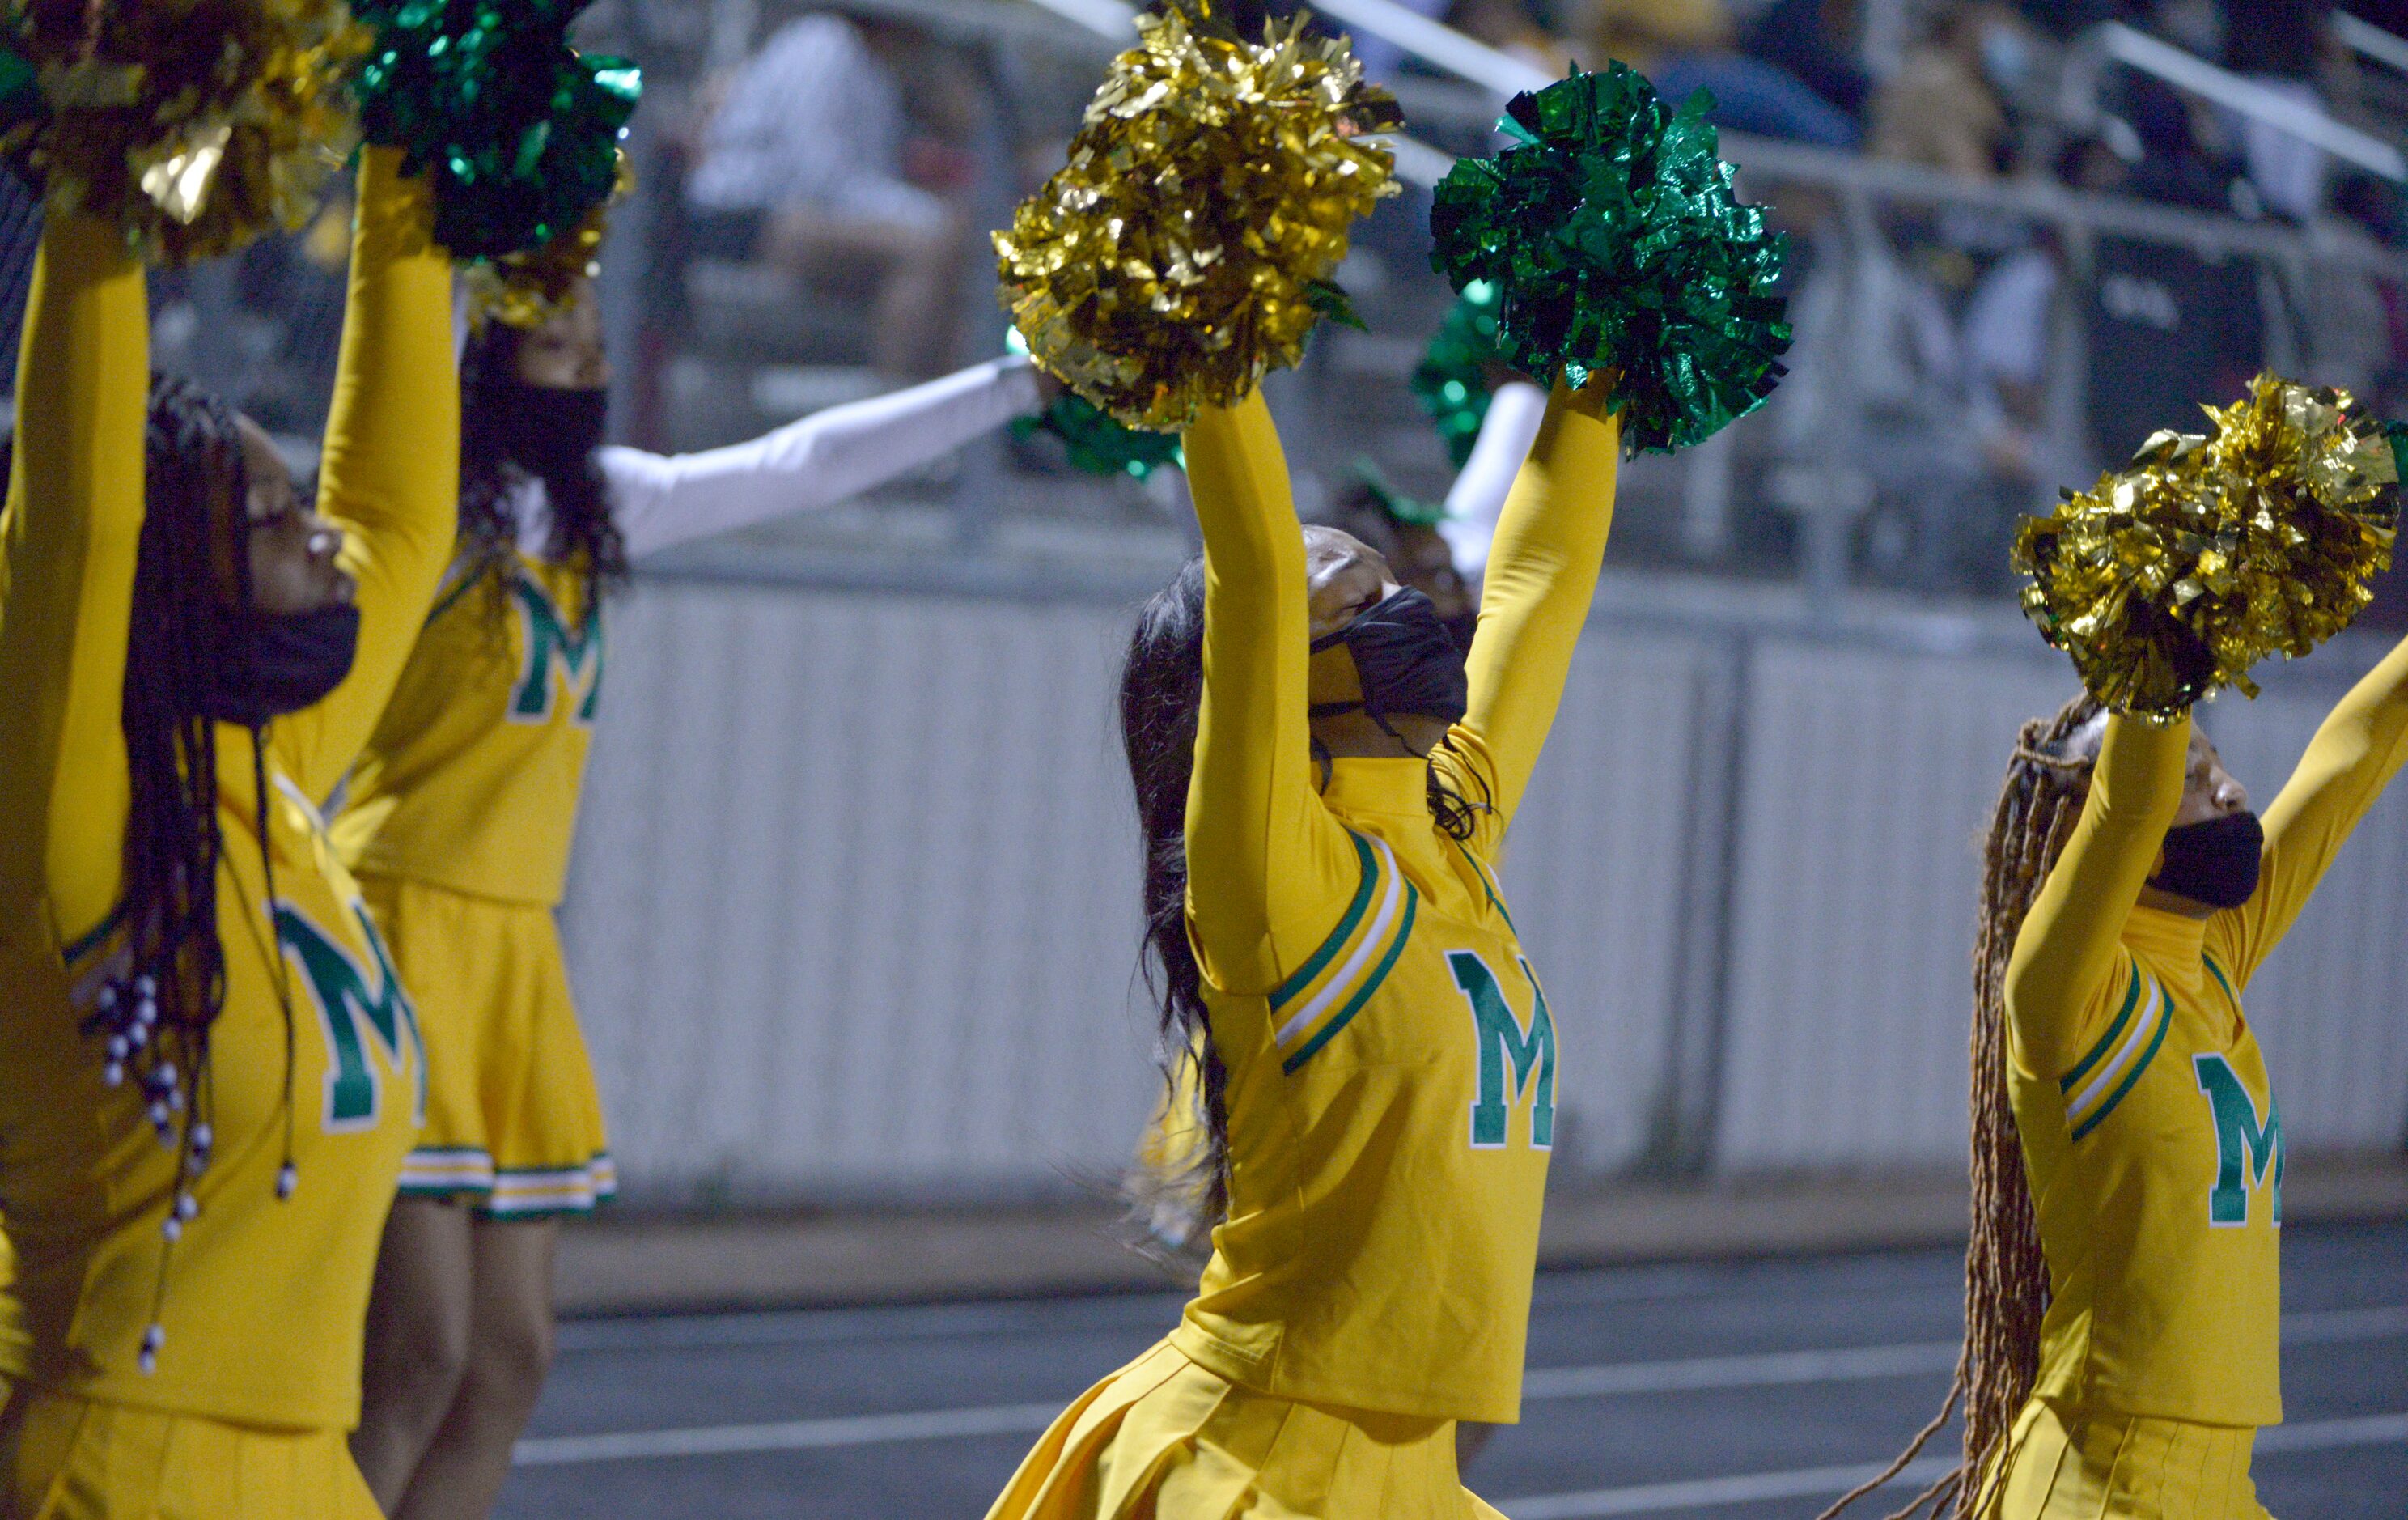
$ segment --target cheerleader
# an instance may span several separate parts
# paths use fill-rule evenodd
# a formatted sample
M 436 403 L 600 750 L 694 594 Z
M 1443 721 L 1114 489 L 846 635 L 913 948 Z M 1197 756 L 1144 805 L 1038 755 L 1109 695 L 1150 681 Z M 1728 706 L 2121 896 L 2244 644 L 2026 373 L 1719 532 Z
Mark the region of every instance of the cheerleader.
M 1469 649 L 1477 630 L 1480 585 L 1500 513 L 1544 419 L 1548 394 L 1526 380 L 1502 379 L 1473 445 L 1443 502 L 1434 511 L 1392 491 L 1369 459 L 1358 462 L 1352 486 L 1341 497 L 1331 525 L 1351 536 L 1381 560 L 1400 586 L 1425 595 L 1459 652 Z M 1140 1253 L 1199 1268 L 1209 1250 L 1210 1152 L 1192 1040 L 1183 1029 L 1174 1031 L 1161 1066 L 1167 1083 L 1138 1147 L 1135 1166 L 1123 1181 Z
M 386 1228 L 369 1314 L 366 1408 L 353 1448 L 378 1500 L 395 1517 L 486 1513 L 550 1366 L 556 1221 L 589 1212 L 616 1188 L 590 1060 L 576 1019 L 556 930 L 579 793 L 603 678 L 605 600 L 632 561 L 678 544 L 851 498 L 1044 405 L 1052 394 L 1025 359 L 1003 358 L 918 387 L 825 410 L 745 444 L 672 458 L 602 444 L 609 377 L 596 303 L 586 290 L 558 318 L 528 330 L 494 323 L 474 333 L 464 354 L 459 534 L 450 573 L 387 710 L 354 774 L 337 833 L 420 1010 L 428 1054 L 427 1126 L 402 1169 L 401 1195 Z
M 316 509 L 303 501 L 265 434 L 187 383 L 150 375 L 144 277 L 117 229 L 53 205 L 45 224 L 19 364 L 20 419 L 0 543 L 0 1201 L 17 1259 L 1 1308 L 0 1370 L 14 1389 L 0 1427 L 0 1513 L 30 1516 L 210 1515 L 374 1518 L 380 1513 L 345 1449 L 358 1412 L 361 1331 L 380 1230 L 419 1120 L 425 1078 L 411 1006 L 318 812 L 374 726 L 439 582 L 454 523 L 459 419 L 449 334 L 450 266 L 429 239 L 424 187 L 400 179 L 396 151 L 366 153 L 341 357 Z
M 1588 608 L 1610 524 L 1618 432 L 1600 388 L 1556 394 L 1500 526 L 1469 668 L 1426 600 L 1354 538 L 1330 529 L 1298 530 L 1277 438 L 1259 396 L 1203 413 L 1185 443 L 1206 552 L 1141 610 L 1121 688 L 1123 725 L 1145 846 L 1144 907 L 1168 1047 L 1194 1051 L 1214 1253 L 1176 1331 L 1074 1402 L 1027 1456 L 992 1517 L 1225 1516 L 1248 1498 L 1300 1513 L 1411 1517 L 1496 1513 L 1461 1487 L 1455 1451 L 1455 1422 L 1515 1420 L 1546 1159 L 1553 1136 L 1556 1031 L 1494 880 L 1493 864 L 1542 744 Z
M 2336 707 L 2263 818 L 2187 715 L 2165 724 L 2104 713 L 2087 697 L 2023 728 L 1985 847 L 1974 1033 L 1975 1234 L 1969 1258 L 1967 1341 L 1958 1379 L 1967 1428 L 1964 1465 L 1924 1497 L 1984 1520 L 2263 1520 L 2249 1471 L 2256 1429 L 2280 1422 L 2278 1253 L 2285 1155 L 2281 1118 L 2241 995 L 2299 914 L 2335 853 L 2408 754 L 2408 644 L 2402 644 Z

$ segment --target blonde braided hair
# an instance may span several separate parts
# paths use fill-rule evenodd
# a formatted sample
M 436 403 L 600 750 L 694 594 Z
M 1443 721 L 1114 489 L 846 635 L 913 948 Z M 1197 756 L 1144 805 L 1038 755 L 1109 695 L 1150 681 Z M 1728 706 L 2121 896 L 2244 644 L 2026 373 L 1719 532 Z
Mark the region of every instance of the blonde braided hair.
M 1966 1422 L 1960 1463 L 1888 1519 L 1906 1520 L 1922 1513 L 1975 1520 L 1989 1502 L 2007 1437 L 2037 1378 L 2042 1320 L 2049 1301 L 2048 1279 L 2007 1086 L 2005 985 L 2008 962 L 2025 919 L 2071 833 L 2086 797 L 2093 759 L 2072 743 L 2102 710 L 2086 695 L 2067 704 L 2052 718 L 2023 724 L 1985 845 L 1979 924 L 1973 959 L 1975 995 L 1971 1040 L 1971 1225 L 1966 1261 L 1965 1338 L 1950 1392 L 1940 1412 L 1884 1471 L 1823 1512 L 1828 1520 L 1897 1477 L 1961 1407 Z

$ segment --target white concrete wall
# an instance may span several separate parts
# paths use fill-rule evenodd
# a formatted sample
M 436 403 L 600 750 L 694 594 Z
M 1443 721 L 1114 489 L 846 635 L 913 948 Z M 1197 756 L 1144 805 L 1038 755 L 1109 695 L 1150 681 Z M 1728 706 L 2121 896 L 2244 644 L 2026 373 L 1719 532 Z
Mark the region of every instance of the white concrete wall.
M 564 928 L 628 1189 L 655 1197 L 924 1198 L 1061 1187 L 1119 1168 L 1153 1097 L 1151 1011 L 1137 980 L 1134 825 L 1111 714 L 1124 609 L 652 580 L 615 611 L 603 706 Z M 1566 1171 L 1613 1171 L 1684 1138 L 1722 1171 L 1945 1165 L 1962 1154 L 1969 959 L 1979 844 L 2016 723 L 2062 700 L 2071 677 L 2047 652 L 1913 652 L 1912 640 L 1816 638 L 1727 618 L 1657 625 L 1619 617 L 1592 627 L 1507 859 L 1505 886 L 1560 1022 Z M 2408 798 L 2383 803 L 2251 995 L 2295 1144 L 2391 1147 L 2408 1126 Z M 2207 720 L 2238 774 L 2269 798 L 2361 649 L 2320 657 L 2255 703 L 2220 702 Z

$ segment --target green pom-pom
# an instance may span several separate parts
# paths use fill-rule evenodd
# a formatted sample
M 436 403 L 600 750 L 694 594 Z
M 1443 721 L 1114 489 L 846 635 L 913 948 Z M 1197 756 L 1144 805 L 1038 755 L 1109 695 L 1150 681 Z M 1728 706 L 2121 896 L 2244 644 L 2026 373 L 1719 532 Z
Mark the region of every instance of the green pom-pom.
M 566 29 L 589 0 L 358 0 L 353 12 L 376 32 L 376 45 L 356 77 L 364 134 L 369 142 L 405 149 L 405 173 L 434 172 L 436 238 L 458 259 L 490 258 L 535 248 L 576 225 L 610 196 L 617 178 L 617 143 L 640 96 L 640 73 L 624 59 L 580 56 L 568 44 Z
M 1513 97 L 1498 128 L 1517 140 L 1492 159 L 1460 161 L 1435 191 L 1433 265 L 1460 290 L 1484 280 L 1498 287 L 1498 355 L 1505 365 L 1550 383 L 1559 376 L 1577 385 L 1607 367 L 1619 371 L 1615 400 L 1627 452 L 1667 452 L 1696 443 L 1761 403 L 1778 382 L 1791 334 L 1782 299 L 1769 293 L 1782 267 L 1786 240 L 1768 228 L 1763 209 L 1739 202 L 1701 93 L 1671 111 L 1640 74 L 1618 63 Z
M 1184 465 L 1179 437 L 1127 427 L 1076 394 L 1066 390 L 1044 412 L 1013 421 L 1012 435 L 1025 439 L 1042 432 L 1062 439 L 1073 467 L 1095 475 L 1124 475 L 1141 480 L 1165 465 Z
M 1438 429 L 1452 462 L 1459 469 L 1468 463 L 1484 423 L 1493 394 L 1488 378 L 1489 367 L 1498 363 L 1498 330 L 1500 301 L 1497 285 L 1484 280 L 1468 284 L 1441 324 L 1409 381 L 1415 399 Z

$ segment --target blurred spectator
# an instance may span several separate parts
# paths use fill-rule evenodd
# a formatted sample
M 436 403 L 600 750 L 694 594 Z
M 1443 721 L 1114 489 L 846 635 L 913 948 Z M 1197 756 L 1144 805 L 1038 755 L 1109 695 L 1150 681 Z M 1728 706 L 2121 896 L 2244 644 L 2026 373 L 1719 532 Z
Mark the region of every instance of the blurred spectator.
M 1860 21 L 1856 0 L 1775 0 L 1742 32 L 1741 50 L 1790 74 L 1850 117 L 1860 121 L 1870 93 L 1870 80 L 1857 58 L 1856 36 Z
M 2318 260 L 2305 265 L 2302 322 L 2309 357 L 2305 378 L 2318 384 L 2344 388 L 2386 413 L 2397 403 L 2401 374 L 2402 305 L 2398 285 L 2336 263 Z M 2330 222 L 2337 236 L 2363 236 L 2381 243 L 2396 239 L 2400 204 L 2397 187 L 2362 172 L 2344 178 L 2334 186 Z
M 1787 359 L 1790 372 L 1769 409 L 1775 453 L 1789 468 L 1864 477 L 1885 520 L 1906 525 L 1886 537 L 1912 545 L 1911 561 L 1901 566 L 1913 584 L 1930 591 L 1957 589 L 1983 557 L 1972 549 L 1987 539 L 1987 516 L 1981 499 L 1982 465 L 1964 427 L 1963 362 L 1956 332 L 1937 290 L 1870 224 L 1854 228 L 1835 210 L 1808 232 L 1800 254 L 1805 272 L 1790 306 L 1796 338 Z
M 801 281 L 867 266 L 877 279 L 870 363 L 897 382 L 929 377 L 949 367 L 958 331 L 956 285 L 967 250 L 968 220 L 957 201 L 928 187 L 958 172 L 942 152 L 909 136 L 897 65 L 928 45 L 916 30 L 891 21 L 815 13 L 784 25 L 735 76 L 703 130 L 701 154 L 687 181 L 695 251 L 708 256 L 764 259 L 787 268 Z
M 2086 452 L 2052 424 L 2048 381 L 2053 355 L 2062 330 L 2063 253 L 2052 229 L 2042 228 L 2030 244 L 1998 261 L 1977 284 L 1965 310 L 1964 337 L 1969 416 L 1984 457 L 1993 476 L 2020 511 L 2043 509 L 2057 484 L 2076 482 L 2088 472 Z
M 1583 61 L 1596 66 L 1608 58 L 1624 62 L 1645 75 L 1667 100 L 1677 104 L 1702 88 L 1713 98 L 1711 121 L 1729 130 L 1837 148 L 1856 148 L 1860 136 L 1855 121 L 1799 79 L 1774 65 L 1733 50 L 1736 27 L 1723 0 L 1596 0 L 1591 39 L 1598 57 Z
M 2210 211 L 2229 209 L 2231 171 L 2214 159 L 2202 140 L 2202 110 L 2188 97 L 2158 79 L 2130 70 L 2118 71 L 2113 105 L 2114 122 L 2129 126 L 2130 145 L 2137 148 L 2140 160 L 2123 184 L 2130 194 L 2160 203 Z
M 2210 261 L 2184 247 L 2105 235 L 2098 238 L 2084 315 L 2092 444 L 2102 461 L 2122 461 L 2161 427 L 2196 428 L 2200 404 L 2226 402 L 2236 396 L 2264 360 L 2264 320 L 2256 265 L 2241 257 Z M 2134 167 L 2096 138 L 2072 145 L 2059 159 L 2060 173 L 2074 188 L 2102 194 L 2131 194 L 2138 178 Z
M 2028 84 L 2038 63 L 2039 38 L 2013 9 L 1999 4 L 1959 4 L 1938 16 L 1926 40 L 1908 50 L 1897 74 L 1878 90 L 1872 103 L 1869 148 L 1877 157 L 1939 168 L 1970 179 L 1992 179 L 2006 168 L 2011 141 L 2008 101 Z
M 2225 65 L 2281 96 L 2320 112 L 2327 108 L 2316 80 L 2331 50 L 2339 47 L 2330 28 L 2334 7 L 2327 0 L 2225 0 Z M 2237 126 L 2249 176 L 2269 208 L 2296 221 L 2306 221 L 2322 209 L 2331 160 L 2324 151 L 2256 117 L 2243 117 Z
M 1446 23 L 1480 42 L 1527 64 L 1551 76 L 1561 76 L 1571 60 L 1571 52 L 1535 20 L 1524 0 L 1455 0 L 1445 11 Z

